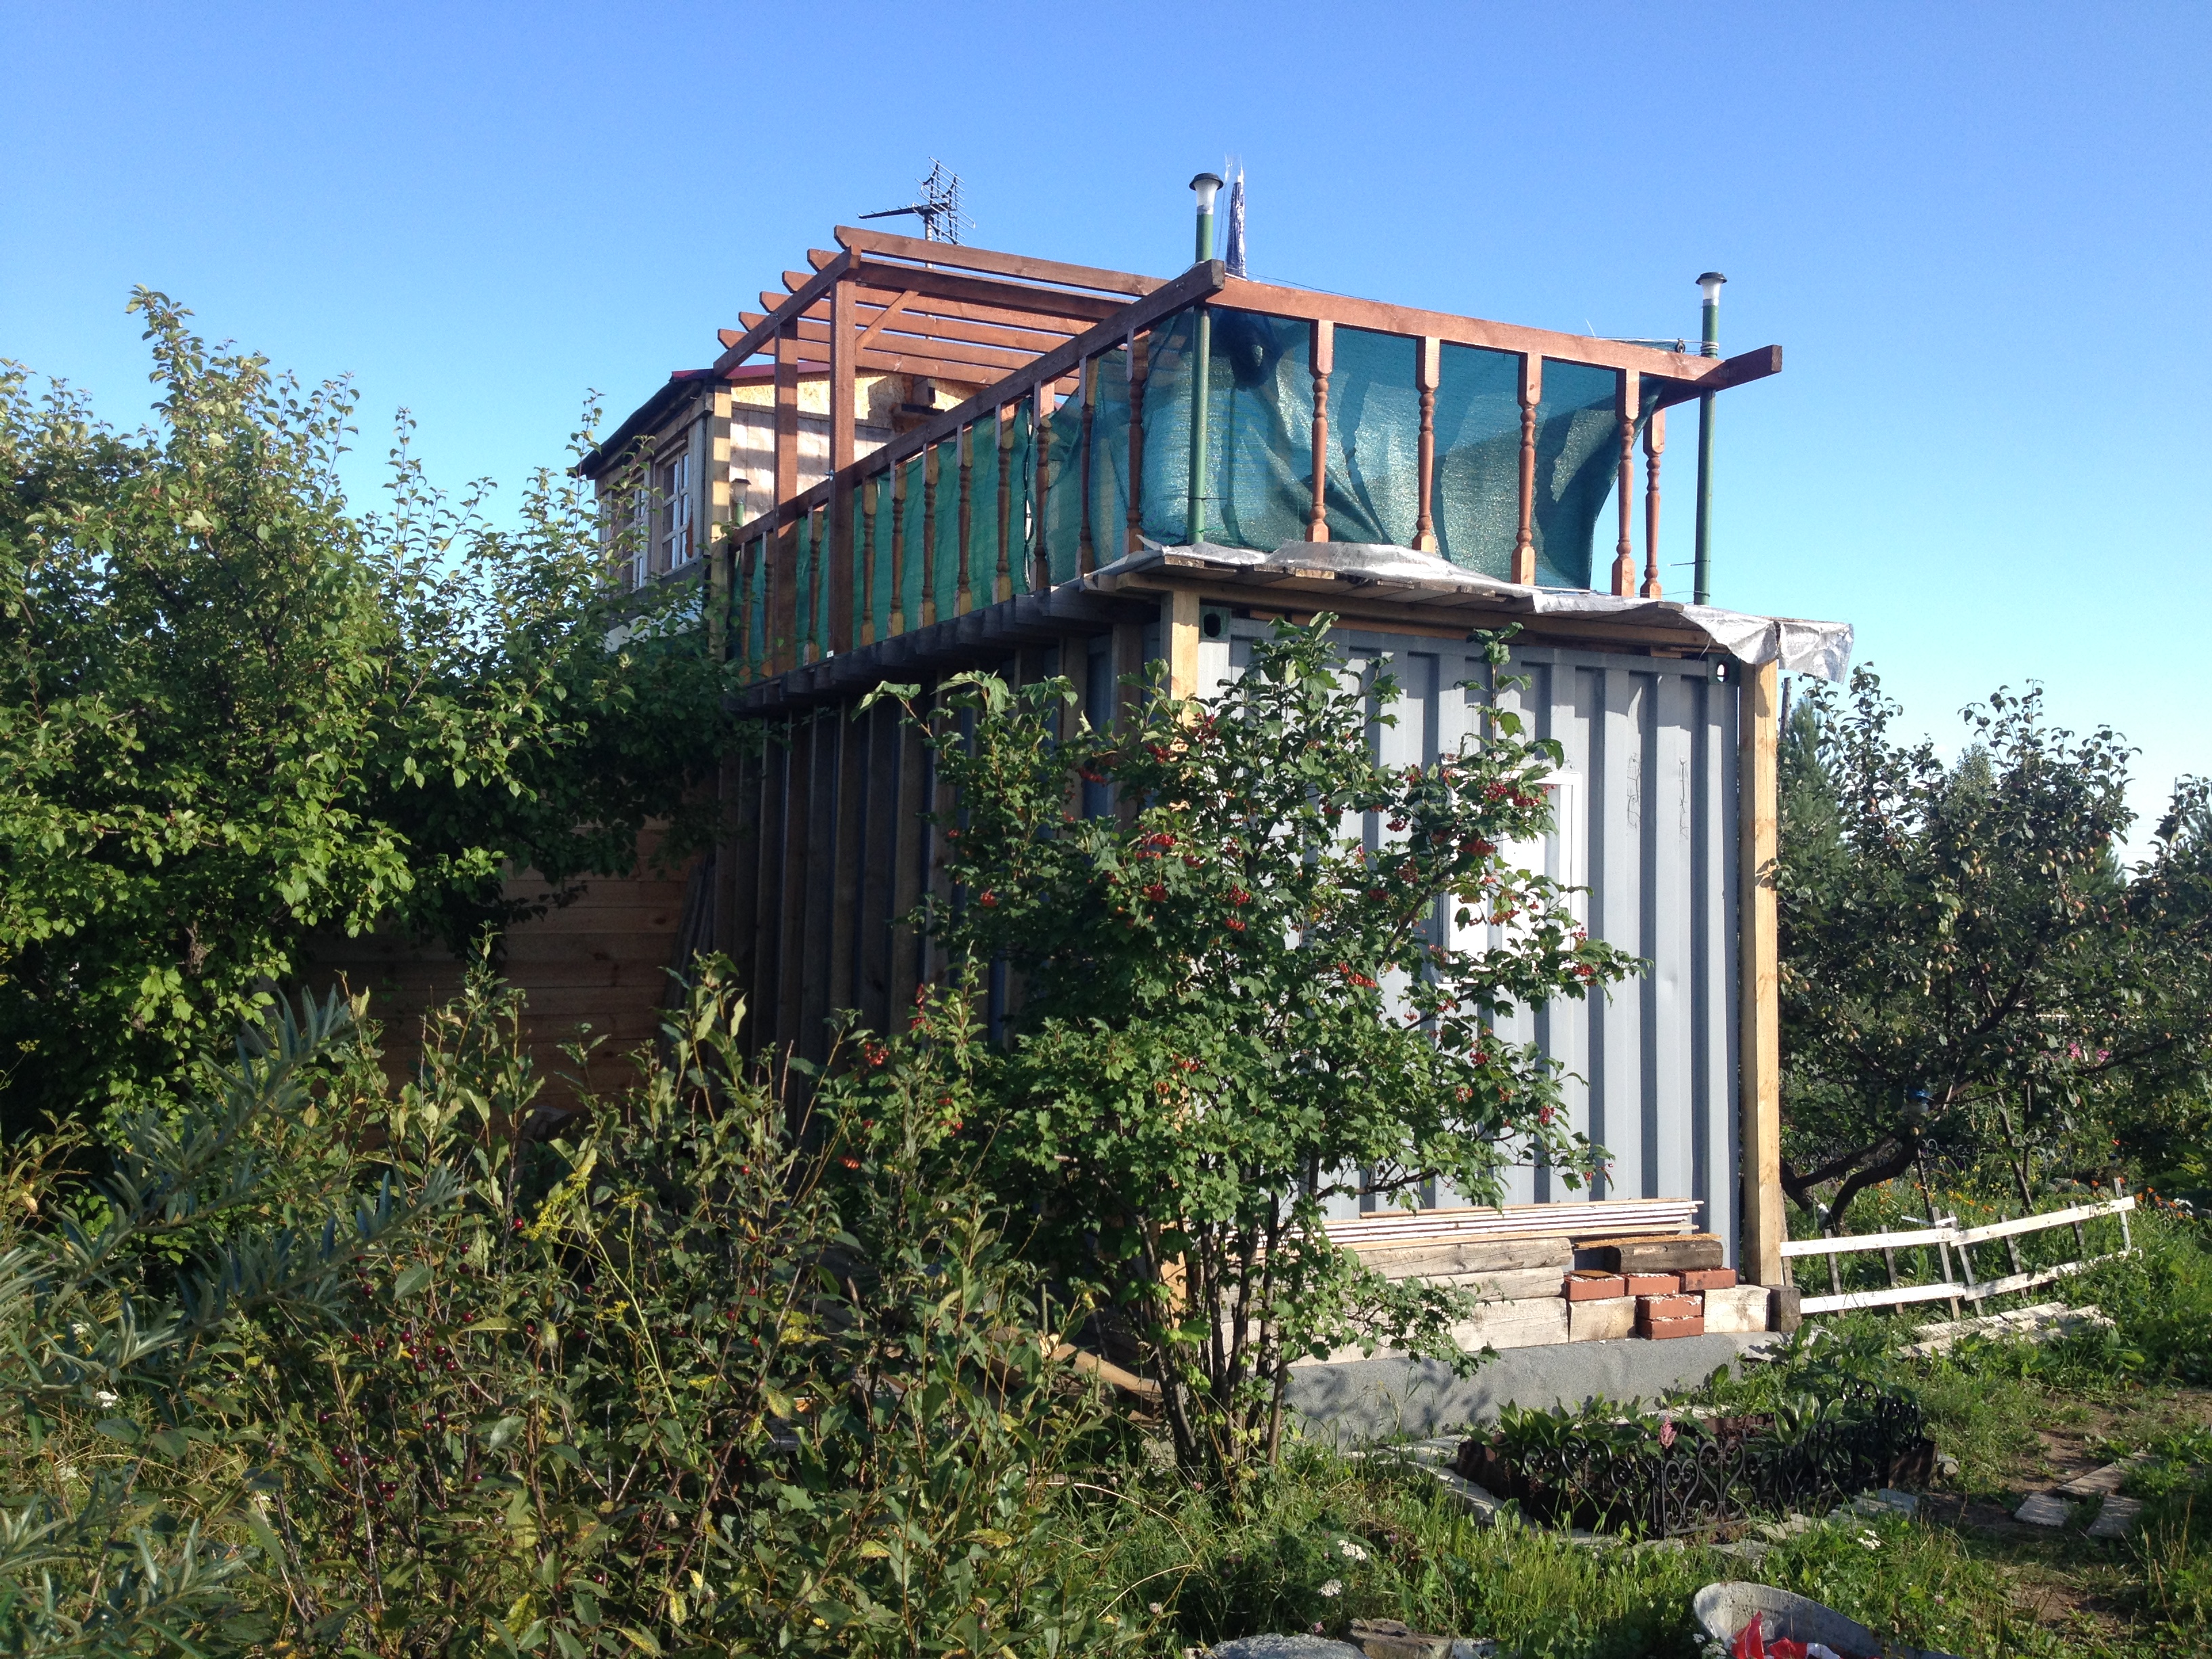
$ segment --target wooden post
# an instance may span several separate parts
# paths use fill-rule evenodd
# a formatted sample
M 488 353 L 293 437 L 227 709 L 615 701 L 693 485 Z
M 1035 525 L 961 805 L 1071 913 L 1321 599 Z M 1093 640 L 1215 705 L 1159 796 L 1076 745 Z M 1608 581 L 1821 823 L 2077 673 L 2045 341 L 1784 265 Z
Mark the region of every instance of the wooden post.
M 1413 545 L 1417 551 L 1437 552 L 1440 544 L 1432 522 L 1435 466 L 1435 405 L 1440 372 L 1441 340 L 1432 337 L 1417 340 L 1416 384 L 1419 392 L 1419 431 L 1417 450 L 1418 511 Z
M 1310 351 L 1314 410 L 1311 434 L 1312 466 L 1307 540 L 1317 543 L 1328 541 L 1326 496 L 1329 383 L 1333 369 L 1334 322 L 1319 319 L 1311 325 Z
M 1149 372 L 1147 336 L 1133 334 L 1127 344 L 1129 409 L 1128 499 L 1127 503 L 1124 552 L 1134 553 L 1141 550 L 1145 438 L 1143 412 Z
M 1619 532 L 1610 591 L 1616 596 L 1627 597 L 1635 593 L 1636 572 L 1632 537 L 1633 514 L 1633 450 L 1641 377 L 1635 369 L 1620 370 L 1618 421 L 1620 447 L 1616 489 L 1619 503 Z
M 1195 591 L 1179 588 L 1170 592 L 1162 601 L 1162 620 L 1169 672 L 1169 695 L 1177 698 L 1189 698 L 1197 696 L 1200 633 L 1200 598 Z
M 907 464 L 902 461 L 892 467 L 891 586 L 890 596 L 889 634 L 895 637 L 907 630 L 903 607 L 904 592 L 906 501 L 908 488 Z
M 1031 591 L 1037 592 L 1048 592 L 1053 586 L 1047 524 L 1047 510 L 1051 479 L 1049 424 L 1054 408 L 1052 385 L 1047 381 L 1036 388 L 1033 422 L 1036 486 L 1032 513 L 1033 554 L 1036 575 Z
M 867 478 L 861 486 L 861 522 L 862 550 L 860 557 L 861 609 L 858 637 L 860 644 L 872 644 L 874 641 L 876 546 L 876 526 L 882 475 Z
M 1744 1200 L 1742 1269 L 1753 1282 L 1771 1285 L 1788 1284 L 1780 1249 L 1785 1232 L 1780 1174 L 1780 1087 L 1778 920 L 1774 877 L 1778 852 L 1778 668 L 1772 660 L 1746 670 L 1740 695 L 1738 802 L 1740 1016 L 1740 1159 Z
M 929 627 L 938 620 L 935 591 L 937 501 L 941 465 L 939 444 L 929 444 L 923 452 L 923 543 L 921 553 L 921 588 L 919 609 L 921 627 Z
M 958 544 L 955 613 L 963 615 L 975 608 L 970 577 L 970 544 L 972 530 L 972 470 L 974 424 L 963 425 L 957 434 L 958 498 L 957 526 Z
M 1665 442 L 1665 410 L 1656 410 L 1645 427 L 1644 445 L 1646 459 L 1645 517 L 1646 551 L 1644 578 L 1639 594 L 1644 599 L 1659 599 L 1662 592 L 1659 566 L 1661 499 L 1660 486 L 1661 467 Z
M 1536 579 L 1536 557 L 1533 544 L 1535 473 L 1535 454 L 1538 409 L 1541 398 L 1541 357 L 1533 352 L 1522 354 L 1518 392 L 1522 417 L 1517 532 L 1512 558 L 1511 581 L 1522 585 L 1534 585 Z
M 797 542 L 795 524 L 780 510 L 797 495 L 798 384 L 798 337 L 795 321 L 778 329 L 775 349 L 775 507 L 772 578 L 775 601 L 769 611 L 768 658 L 770 672 L 778 674 L 794 665 L 797 642 Z
M 1097 568 L 1092 523 L 1093 439 L 1098 359 L 1091 358 L 1082 362 L 1079 372 L 1080 419 L 1078 461 L 1079 485 L 1079 570 L 1087 575 Z
M 995 599 L 1003 602 L 1013 598 L 1012 556 L 1012 469 L 1014 449 L 1014 405 L 1003 405 L 994 412 L 998 458 L 997 477 L 997 557 L 994 591 Z
M 857 304 L 855 284 L 848 275 L 839 279 L 832 287 L 830 380 L 830 469 L 833 480 L 842 481 L 855 460 Z M 855 642 L 852 548 L 855 534 L 854 506 L 842 482 L 833 483 L 823 549 L 841 549 L 845 555 L 830 577 L 829 653 L 850 652 Z

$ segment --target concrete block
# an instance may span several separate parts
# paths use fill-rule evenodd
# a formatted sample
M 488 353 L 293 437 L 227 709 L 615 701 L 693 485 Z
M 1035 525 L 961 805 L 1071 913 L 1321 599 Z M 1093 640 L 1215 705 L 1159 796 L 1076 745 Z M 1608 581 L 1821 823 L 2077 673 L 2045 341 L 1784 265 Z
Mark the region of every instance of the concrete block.
M 1729 1267 L 1688 1269 L 1680 1273 L 1681 1289 L 1685 1291 L 1705 1291 L 1735 1287 L 1737 1281 L 1736 1271 Z
M 1636 1328 L 1636 1302 L 1624 1295 L 1612 1299 L 1571 1302 L 1567 1305 L 1570 1340 L 1617 1340 L 1633 1337 Z
M 1770 1287 L 1768 1330 L 1785 1334 L 1796 1332 L 1802 1323 L 1802 1293 L 1793 1284 Z
M 1568 1304 L 1557 1294 L 1549 1297 L 1504 1301 L 1486 1304 L 1471 1319 L 1454 1325 L 1451 1333 L 1454 1341 L 1471 1352 L 1489 1346 L 1500 1349 L 1568 1341 Z
M 1563 1274 L 1573 1262 L 1573 1249 L 1565 1236 L 1507 1238 L 1481 1238 L 1455 1242 L 1432 1240 L 1383 1246 L 1354 1247 L 1364 1263 L 1391 1279 L 1415 1278 L 1437 1279 L 1524 1268 L 1556 1267 Z
M 1641 1297 L 1669 1297 L 1678 1295 L 1685 1288 L 1679 1274 L 1657 1273 L 1635 1273 L 1626 1275 L 1628 1295 Z
M 1565 1279 L 1565 1290 L 1567 1299 L 1571 1303 L 1606 1300 L 1625 1297 L 1629 1294 L 1626 1279 L 1620 1275 L 1592 1271 L 1577 1271 Z
M 1706 1330 L 1716 1333 L 1740 1333 L 1763 1332 L 1768 1329 L 1770 1294 L 1766 1287 L 1753 1285 L 1710 1289 L 1703 1292 Z

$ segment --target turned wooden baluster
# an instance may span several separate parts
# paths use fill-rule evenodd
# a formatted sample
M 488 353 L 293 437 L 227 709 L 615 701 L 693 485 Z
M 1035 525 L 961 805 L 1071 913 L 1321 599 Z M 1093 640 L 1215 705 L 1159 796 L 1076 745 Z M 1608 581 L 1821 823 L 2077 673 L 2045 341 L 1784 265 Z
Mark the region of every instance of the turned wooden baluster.
M 973 423 L 962 427 L 958 434 L 958 497 L 957 517 L 958 553 L 955 614 L 964 614 L 975 608 L 970 580 L 970 542 L 972 529 L 972 480 Z
M 1033 592 L 1048 592 L 1053 586 L 1047 525 L 1047 507 L 1051 480 L 1049 422 L 1054 410 L 1052 385 L 1048 381 L 1036 389 L 1033 418 L 1036 489 L 1031 508 L 1034 562 L 1036 573 Z
M 1145 444 L 1143 411 L 1148 375 L 1148 336 L 1132 335 L 1127 344 L 1129 399 L 1128 497 L 1126 514 L 1125 553 L 1134 553 L 1141 550 L 1144 455 Z
M 1012 470 L 1014 448 L 1014 405 L 1003 405 L 994 412 L 998 456 L 997 481 L 997 560 L 994 590 L 995 600 L 1002 602 L 1012 598 Z
M 1636 572 L 1632 538 L 1633 515 L 1633 455 L 1639 381 L 1638 370 L 1622 370 L 1620 390 L 1618 417 L 1620 449 L 1617 479 L 1619 532 L 1610 590 L 1615 596 L 1628 597 L 1635 593 Z
M 1326 507 L 1326 493 L 1329 384 L 1333 368 L 1334 323 L 1325 319 L 1312 323 L 1310 351 L 1313 394 L 1313 416 L 1311 430 L 1312 462 L 1310 501 L 1307 524 L 1307 540 L 1319 544 L 1329 540 Z
M 1434 416 L 1440 368 L 1441 340 L 1426 337 L 1417 341 L 1416 383 L 1419 392 L 1419 423 L 1417 452 L 1417 481 L 1419 508 L 1413 544 L 1417 550 L 1438 552 L 1440 543 L 1433 524 L 1435 459 Z
M 1084 361 L 1079 371 L 1080 409 L 1079 470 L 1079 570 L 1087 575 L 1097 568 L 1092 525 L 1093 440 L 1097 371 L 1097 359 Z
M 889 635 L 896 636 L 905 632 L 904 593 L 906 501 L 908 492 L 908 468 L 902 462 L 892 467 L 891 583 L 890 596 Z
M 1665 441 L 1665 410 L 1656 410 L 1646 424 L 1644 440 L 1646 464 L 1645 515 L 1646 555 L 1644 578 L 1640 592 L 1646 599 L 1662 598 L 1662 585 L 1659 572 L 1659 541 L 1661 504 L 1660 477 Z
M 1541 358 L 1533 352 L 1522 356 L 1518 391 L 1522 424 L 1516 540 L 1512 555 L 1510 580 L 1520 585 L 1534 585 L 1536 580 L 1536 557 L 1533 539 L 1535 484 L 1535 463 L 1538 410 L 1541 398 Z
M 929 627 L 938 621 L 936 598 L 936 523 L 938 488 L 940 474 L 940 445 L 930 444 L 925 449 L 921 565 L 921 626 Z
M 880 476 L 866 480 L 862 487 L 862 553 L 860 562 L 862 589 L 862 614 L 860 621 L 859 637 L 861 644 L 872 644 L 875 637 L 876 522 L 881 483 Z
M 757 568 L 757 542 L 744 544 L 740 550 L 738 564 L 739 592 L 738 617 L 737 626 L 737 655 L 744 666 L 744 678 L 755 678 L 757 665 L 752 653 L 753 583 Z

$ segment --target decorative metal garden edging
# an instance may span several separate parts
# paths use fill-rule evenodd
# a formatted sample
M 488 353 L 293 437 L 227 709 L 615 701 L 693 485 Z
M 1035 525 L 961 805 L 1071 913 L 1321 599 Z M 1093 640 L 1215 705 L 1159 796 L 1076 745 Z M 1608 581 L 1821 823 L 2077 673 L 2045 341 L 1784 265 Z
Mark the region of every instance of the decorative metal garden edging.
M 1880 1486 L 1923 1485 L 1931 1473 L 1935 1449 L 1917 1404 L 1906 1396 L 1857 1387 L 1825 1402 L 1807 1401 L 1774 1412 L 1723 1417 L 1612 1420 L 1556 1413 L 1512 1413 L 1492 1436 L 1463 1441 L 1457 1461 L 1458 1472 L 1499 1496 L 1517 1501 L 1525 1516 L 1545 1524 L 1635 1531 L 1655 1538 L 1712 1532 L 1766 1513 L 1820 1509 Z

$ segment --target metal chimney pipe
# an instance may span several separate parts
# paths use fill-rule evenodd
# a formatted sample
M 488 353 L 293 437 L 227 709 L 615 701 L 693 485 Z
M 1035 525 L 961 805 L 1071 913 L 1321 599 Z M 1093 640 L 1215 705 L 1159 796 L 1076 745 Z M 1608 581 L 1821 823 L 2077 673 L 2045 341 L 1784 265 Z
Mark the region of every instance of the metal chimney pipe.
M 1210 310 L 1201 303 L 1197 308 L 1192 368 L 1190 465 L 1186 537 L 1187 544 L 1195 545 L 1206 539 L 1211 324 Z M 1196 194 L 1195 262 L 1202 264 L 1213 258 L 1214 202 L 1224 181 L 1213 173 L 1200 173 L 1191 181 L 1190 187 Z
M 1714 426 L 1714 398 L 1706 392 L 1698 400 L 1699 416 L 1694 552 L 1693 603 L 1702 606 L 1710 603 L 1710 536 Z M 1702 356 L 1708 358 L 1718 357 L 1718 313 L 1721 286 L 1728 280 L 1722 273 L 1709 270 L 1696 279 L 1702 293 Z

